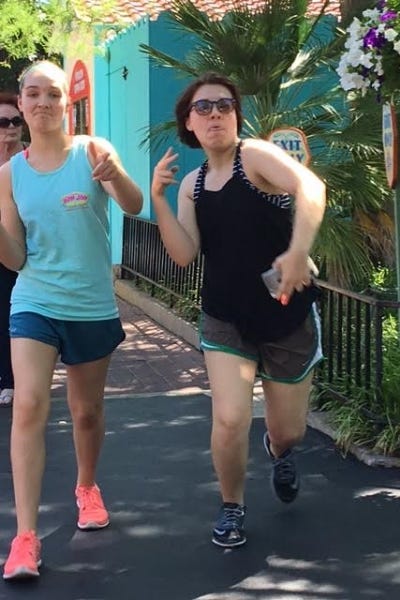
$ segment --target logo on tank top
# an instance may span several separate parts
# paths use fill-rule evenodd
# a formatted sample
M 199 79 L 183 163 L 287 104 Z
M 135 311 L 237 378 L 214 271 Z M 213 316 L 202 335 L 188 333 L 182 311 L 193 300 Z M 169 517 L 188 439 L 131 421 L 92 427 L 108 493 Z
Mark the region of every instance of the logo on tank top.
M 62 203 L 67 210 L 81 208 L 87 206 L 89 198 L 88 194 L 81 192 L 72 192 L 62 197 Z

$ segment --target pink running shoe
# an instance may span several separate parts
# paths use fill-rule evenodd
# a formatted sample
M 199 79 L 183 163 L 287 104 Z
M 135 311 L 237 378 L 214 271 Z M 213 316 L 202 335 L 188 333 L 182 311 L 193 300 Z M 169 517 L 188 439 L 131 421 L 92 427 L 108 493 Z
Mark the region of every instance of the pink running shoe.
M 13 539 L 9 555 L 4 567 L 3 579 L 19 579 L 39 576 L 39 568 L 41 564 L 40 552 L 41 548 L 41 544 L 34 531 L 28 531 L 28 532 L 18 535 Z
M 102 499 L 99 487 L 96 484 L 88 487 L 80 485 L 75 490 L 77 505 L 79 509 L 78 528 L 82 530 L 105 528 L 109 523 L 109 516 Z

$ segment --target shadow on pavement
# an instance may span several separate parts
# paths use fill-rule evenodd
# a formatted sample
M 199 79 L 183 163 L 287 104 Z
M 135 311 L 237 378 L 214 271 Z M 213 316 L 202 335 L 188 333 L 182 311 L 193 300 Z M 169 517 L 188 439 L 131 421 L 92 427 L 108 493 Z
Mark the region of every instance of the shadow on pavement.
M 0 582 L 0 599 L 82 600 L 340 600 L 398 599 L 400 586 L 400 472 L 395 469 L 369 468 L 350 457 L 344 459 L 326 436 L 310 429 L 299 451 L 298 461 L 302 474 L 302 493 L 294 505 L 284 506 L 275 500 L 269 486 L 270 467 L 262 447 L 263 419 L 253 420 L 246 500 L 248 507 L 247 527 L 248 545 L 235 551 L 225 551 L 210 544 L 210 535 L 219 500 L 209 449 L 210 400 L 204 395 L 178 397 L 166 396 L 112 399 L 106 402 L 107 433 L 98 478 L 112 520 L 110 528 L 95 532 L 80 532 L 75 528 L 76 512 L 73 495 L 75 471 L 70 418 L 64 401 L 54 401 L 48 430 L 47 461 L 39 525 L 44 564 L 39 581 L 20 583 Z M 10 466 L 8 456 L 11 411 L 3 410 L 0 414 L 0 555 L 4 560 L 15 527 Z

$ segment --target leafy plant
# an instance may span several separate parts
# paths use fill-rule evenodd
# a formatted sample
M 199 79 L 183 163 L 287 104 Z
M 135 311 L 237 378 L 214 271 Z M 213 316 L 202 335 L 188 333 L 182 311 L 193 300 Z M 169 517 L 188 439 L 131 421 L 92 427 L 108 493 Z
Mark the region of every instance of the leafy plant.
M 351 445 L 364 446 L 384 454 L 395 455 L 400 454 L 400 383 L 398 375 L 400 367 L 400 347 L 398 339 L 398 321 L 396 316 L 388 314 L 383 321 L 383 376 L 381 386 L 381 397 L 378 403 L 373 395 L 368 397 L 363 389 L 353 384 L 349 386 L 347 379 L 336 377 L 333 383 L 329 384 L 320 382 L 313 401 L 315 407 L 326 412 L 335 430 L 337 444 L 347 453 Z M 336 391 L 332 395 L 332 386 Z

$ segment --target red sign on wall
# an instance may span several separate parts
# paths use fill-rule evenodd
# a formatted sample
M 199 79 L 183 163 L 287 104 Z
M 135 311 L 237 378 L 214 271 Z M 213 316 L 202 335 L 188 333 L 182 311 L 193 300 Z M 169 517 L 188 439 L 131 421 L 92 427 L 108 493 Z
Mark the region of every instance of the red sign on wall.
M 91 133 L 91 121 L 90 82 L 88 72 L 86 66 L 81 60 L 76 60 L 71 77 L 69 90 L 70 104 L 68 112 L 69 130 L 70 134 L 79 133 Z

